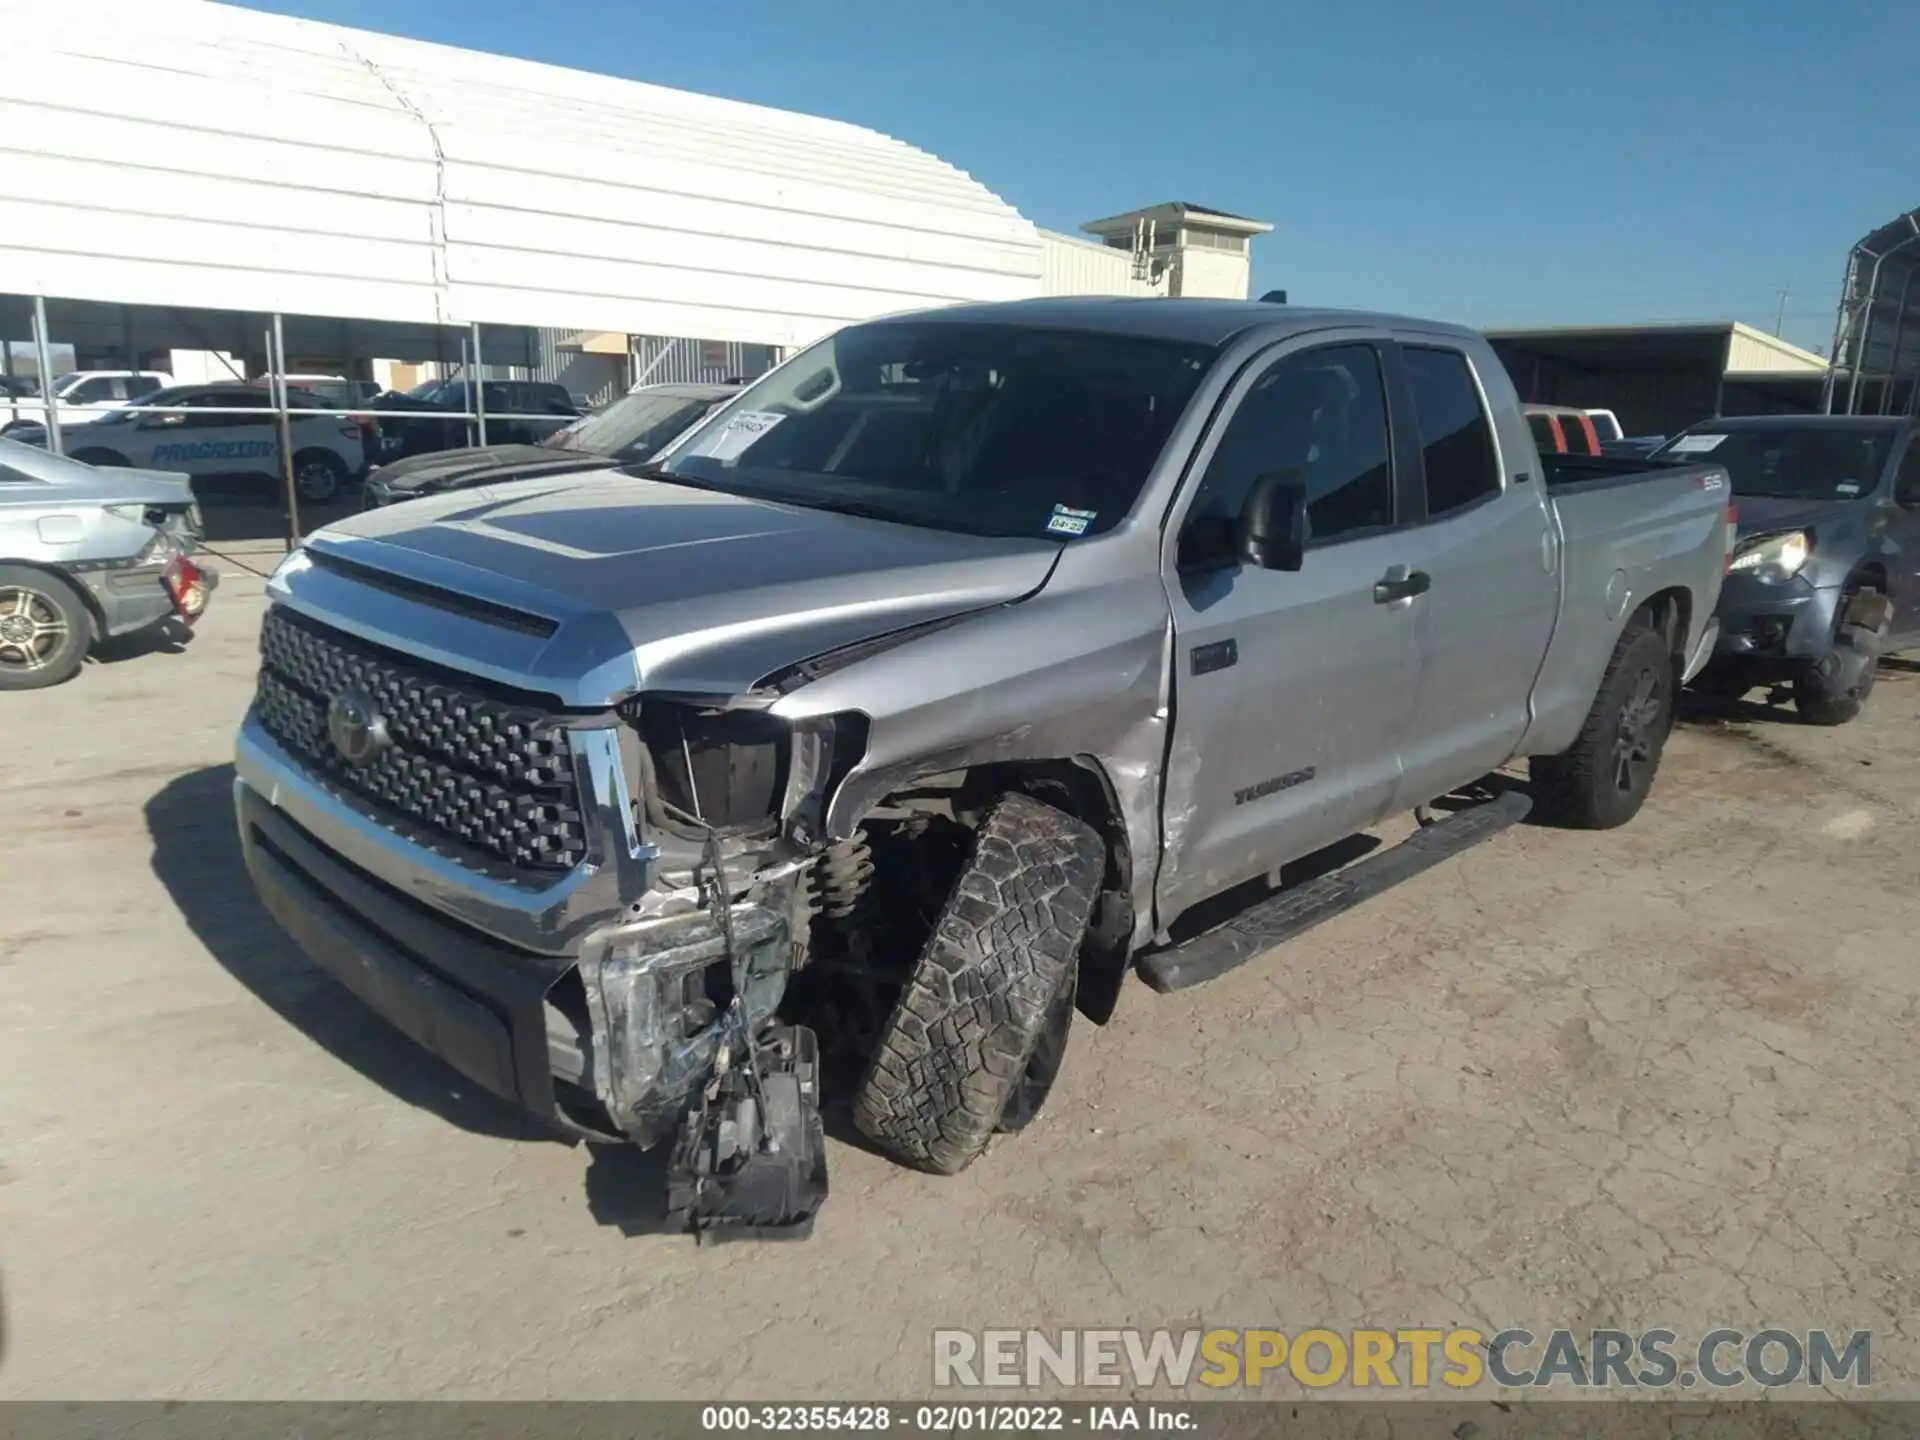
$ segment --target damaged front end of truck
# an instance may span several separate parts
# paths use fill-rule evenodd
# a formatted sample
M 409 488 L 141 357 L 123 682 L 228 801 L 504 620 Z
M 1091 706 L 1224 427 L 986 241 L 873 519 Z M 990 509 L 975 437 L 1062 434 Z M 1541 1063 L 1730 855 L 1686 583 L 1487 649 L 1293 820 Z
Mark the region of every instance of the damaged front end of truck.
M 428 500 L 359 517 L 292 553 L 270 581 L 257 695 L 236 744 L 236 806 L 248 871 L 267 909 L 311 958 L 391 1024 L 477 1084 L 582 1140 L 664 1151 L 670 1218 L 702 1235 L 806 1235 L 827 1193 L 822 1099 L 902 1162 L 951 1174 L 1044 1101 L 1078 994 L 1114 987 L 1126 950 L 1150 926 L 1153 846 L 1167 659 L 1164 600 L 1151 572 L 1120 588 L 1092 573 L 1045 601 L 1062 551 L 1056 543 L 903 528 L 880 554 L 851 541 L 846 516 L 738 501 L 693 503 L 648 479 L 600 479 L 589 486 Z M 1050 969 L 1015 987 L 998 950 L 940 936 L 985 836 L 1005 847 L 1021 812 L 1020 865 L 1053 861 L 1059 909 L 1002 888 L 1007 924 L 1035 926 Z M 936 1003 L 981 1019 L 960 1043 L 992 1048 L 1004 1086 L 962 1118 L 967 1144 L 949 1146 L 939 1075 L 949 1063 L 909 1000 L 967 958 L 977 951 L 979 1003 L 953 992 Z
M 583 1076 L 620 1135 L 644 1149 L 670 1144 L 669 1217 L 699 1234 L 773 1237 L 806 1235 L 827 1193 L 818 1042 L 810 1028 L 781 1020 L 791 977 L 807 963 L 817 902 L 815 870 L 831 848 L 822 842 L 822 811 L 835 767 L 857 759 L 864 722 L 859 715 L 793 723 L 766 713 L 766 695 L 718 705 L 668 696 L 646 696 L 620 706 L 623 755 L 630 767 L 637 831 L 649 839 L 652 884 L 611 925 L 586 937 L 577 968 L 586 1016 Z

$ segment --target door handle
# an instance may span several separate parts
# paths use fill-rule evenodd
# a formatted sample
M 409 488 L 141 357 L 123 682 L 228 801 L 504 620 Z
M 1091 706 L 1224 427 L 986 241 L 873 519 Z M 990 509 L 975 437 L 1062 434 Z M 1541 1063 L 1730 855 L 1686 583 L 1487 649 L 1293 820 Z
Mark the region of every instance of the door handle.
M 1378 604 L 1387 604 L 1409 599 L 1427 592 L 1431 585 L 1431 576 L 1425 572 L 1415 571 L 1402 574 L 1395 574 L 1401 567 L 1395 567 L 1386 577 L 1375 583 L 1373 590 L 1374 601 Z

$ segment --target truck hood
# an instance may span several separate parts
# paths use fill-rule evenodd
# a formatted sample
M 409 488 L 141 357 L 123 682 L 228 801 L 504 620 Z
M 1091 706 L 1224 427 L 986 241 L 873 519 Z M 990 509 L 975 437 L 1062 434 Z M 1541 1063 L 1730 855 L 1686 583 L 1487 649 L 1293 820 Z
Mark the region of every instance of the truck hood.
M 273 585 L 275 598 L 374 640 L 471 673 L 555 695 L 570 706 L 603 706 L 640 690 L 735 696 L 780 670 L 825 653 L 1028 596 L 1045 584 L 1061 549 L 1059 542 L 971 536 L 720 494 L 649 479 L 600 472 L 467 489 L 361 514 L 315 534 L 304 557 L 282 568 Z

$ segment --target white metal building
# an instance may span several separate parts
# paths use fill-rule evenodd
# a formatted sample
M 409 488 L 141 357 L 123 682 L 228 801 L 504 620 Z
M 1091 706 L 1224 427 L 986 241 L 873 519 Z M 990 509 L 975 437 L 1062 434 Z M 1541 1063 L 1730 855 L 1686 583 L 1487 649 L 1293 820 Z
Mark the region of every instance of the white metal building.
M 7 61 L 0 74 L 0 293 L 91 301 L 438 325 L 479 323 L 698 337 L 760 345 L 796 346 L 854 319 L 960 301 L 1018 298 L 1041 292 L 1041 242 L 1032 224 L 970 176 L 918 149 L 855 125 L 614 78 L 192 0 L 96 0 L 84 17 L 26 0 L 0 0 Z

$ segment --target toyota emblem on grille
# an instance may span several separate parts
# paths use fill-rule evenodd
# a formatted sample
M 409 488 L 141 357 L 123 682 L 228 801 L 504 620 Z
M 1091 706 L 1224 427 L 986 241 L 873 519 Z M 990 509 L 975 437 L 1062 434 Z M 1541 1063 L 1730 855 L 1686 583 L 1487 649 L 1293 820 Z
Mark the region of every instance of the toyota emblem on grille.
M 368 697 L 358 691 L 347 691 L 334 696 L 327 709 L 327 733 L 335 748 L 348 763 L 357 767 L 371 763 L 390 743 L 385 720 Z

